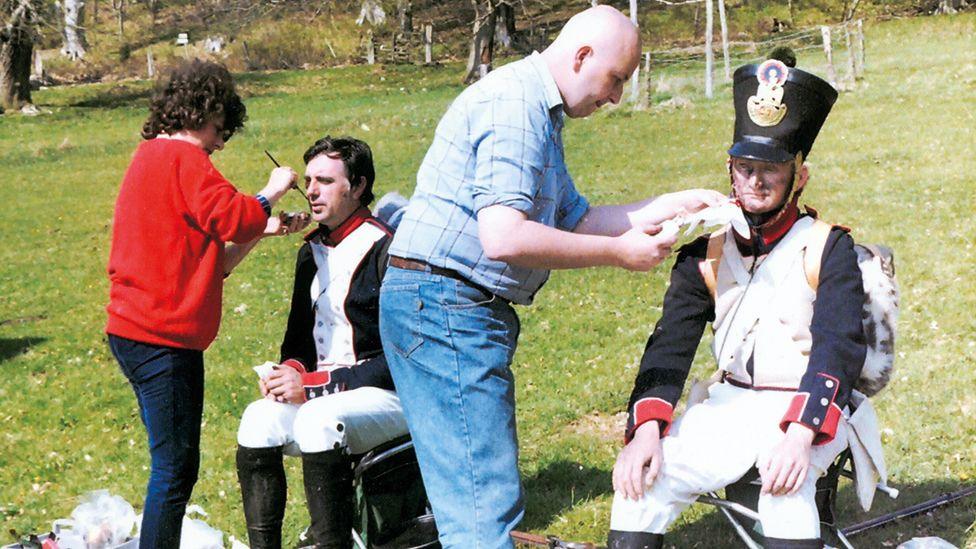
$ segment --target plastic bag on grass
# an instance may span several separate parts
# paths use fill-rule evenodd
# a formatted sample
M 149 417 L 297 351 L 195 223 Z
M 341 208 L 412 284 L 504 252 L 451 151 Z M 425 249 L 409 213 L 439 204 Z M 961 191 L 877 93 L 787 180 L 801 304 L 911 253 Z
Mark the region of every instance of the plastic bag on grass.
M 84 494 L 81 498 L 81 503 L 72 511 L 70 527 L 73 532 L 82 537 L 88 549 L 101 549 L 114 547 L 123 543 L 130 538 L 136 522 L 136 517 L 133 507 L 124 499 L 120 496 L 113 496 L 106 490 L 95 490 Z
M 187 505 L 182 523 L 180 545 L 180 549 L 223 549 L 223 533 L 207 524 L 204 520 L 197 518 L 191 518 L 190 515 L 198 515 L 202 517 L 208 517 L 207 513 L 197 504 Z M 137 520 L 141 524 L 142 515 L 138 515 Z
M 188 516 L 192 514 L 198 514 L 205 518 L 209 515 L 197 504 L 187 506 L 183 520 L 180 547 L 182 549 L 223 549 L 223 533 L 207 524 L 202 519 L 192 518 Z

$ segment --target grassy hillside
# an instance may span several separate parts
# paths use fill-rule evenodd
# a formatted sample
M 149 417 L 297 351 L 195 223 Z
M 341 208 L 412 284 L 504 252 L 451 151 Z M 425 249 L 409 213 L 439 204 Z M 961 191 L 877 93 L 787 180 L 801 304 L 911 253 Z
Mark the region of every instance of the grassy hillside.
M 195 2 L 188 0 L 125 1 L 124 27 L 120 33 L 117 13 L 106 0 L 90 0 L 85 6 L 87 35 L 90 45 L 87 58 L 76 63 L 58 55 L 61 44 L 56 25 L 45 26 L 41 49 L 48 77 L 60 82 L 87 82 L 146 76 L 146 57 L 151 49 L 157 68 L 164 68 L 186 56 L 210 55 L 236 70 L 291 69 L 339 66 L 364 63 L 367 33 L 374 34 L 381 63 L 391 59 L 394 35 L 398 33 L 395 1 L 383 1 L 388 21 L 377 27 L 355 25 L 361 4 L 360 0 L 335 0 L 311 4 L 300 0 Z M 851 1 L 847 0 L 796 0 L 792 13 L 785 2 L 770 0 L 727 0 L 729 35 L 733 41 L 762 40 L 816 25 L 840 22 Z M 434 24 L 434 60 L 443 63 L 466 59 L 474 13 L 469 0 L 412 0 L 414 34 L 407 39 L 408 62 L 419 63 L 424 59 L 420 34 L 424 23 Z M 705 9 L 702 3 L 672 6 L 641 0 L 638 12 L 645 50 L 661 50 L 677 46 L 702 45 L 705 31 Z M 590 5 L 585 0 L 523 0 L 517 2 L 516 29 L 525 48 L 551 39 L 570 15 Z M 857 16 L 871 19 L 931 12 L 938 0 L 864 0 L 858 3 Z M 203 41 L 210 36 L 225 38 L 226 50 L 216 54 L 206 54 Z M 178 33 L 187 32 L 191 43 L 185 48 L 174 44 Z M 629 0 L 613 0 L 602 2 L 628 11 Z M 499 46 L 497 52 L 504 56 L 513 52 Z M 157 6 L 154 18 L 148 6 Z M 716 14 L 715 33 L 718 41 L 718 23 Z
M 842 491 L 842 522 L 847 524 L 972 484 L 976 471 L 976 321 L 976 291 L 970 281 L 976 260 L 973 213 L 976 82 L 976 16 L 895 20 L 867 26 L 867 78 L 855 91 L 842 94 L 811 156 L 812 179 L 804 198 L 829 220 L 850 225 L 858 242 L 883 242 L 894 248 L 903 297 L 896 377 L 875 402 L 882 424 L 892 484 L 903 491 L 896 503 L 880 495 L 870 516 L 859 512 L 848 484 Z M 67 516 L 83 492 L 106 487 L 139 507 L 148 473 L 145 437 L 130 388 L 109 354 L 102 331 L 107 290 L 105 272 L 114 197 L 145 115 L 146 81 L 52 89 L 35 94 L 44 116 L 0 118 L 0 232 L 5 236 L 0 265 L 0 531 L 41 531 L 55 518 Z M 644 276 L 605 268 L 555 273 L 535 305 L 518 310 L 523 320 L 522 342 L 515 360 L 522 469 L 528 498 L 524 529 L 576 539 L 603 540 L 609 520 L 611 467 L 620 443 L 624 407 L 644 342 L 659 314 L 668 269 L 662 268 Z M 304 148 L 323 133 L 356 135 L 372 143 L 377 163 L 377 189 L 408 193 L 437 121 L 458 91 L 458 64 L 439 67 L 365 67 L 241 75 L 250 117 L 246 130 L 214 158 L 221 171 L 244 190 L 259 190 L 271 167 L 262 149 L 297 167 Z M 625 201 L 673 189 L 697 186 L 727 189 L 724 161 L 733 122 L 729 88 L 721 85 L 714 100 L 696 99 L 685 108 L 615 109 L 568 123 L 565 134 L 567 156 L 578 187 L 596 203 Z M 251 366 L 274 357 L 284 328 L 297 238 L 265 241 L 226 283 L 225 314 L 220 337 L 208 352 L 201 477 L 192 500 L 208 510 L 210 524 L 239 538 L 245 535 L 234 466 L 235 433 L 241 412 L 258 394 Z M 950 508 L 854 538 L 863 547 L 892 546 L 913 536 L 938 535 L 960 546 L 976 547 L 973 498 Z M 671 541 L 678 547 L 715 547 L 732 534 L 712 510 L 695 505 L 676 526 Z M 289 459 L 291 495 L 286 522 L 286 543 L 291 543 L 306 522 L 298 465 Z M 706 336 L 692 376 L 710 372 Z M 821 71 L 819 56 L 810 55 L 799 64 Z M 285 207 L 301 208 L 300 196 L 288 196 Z

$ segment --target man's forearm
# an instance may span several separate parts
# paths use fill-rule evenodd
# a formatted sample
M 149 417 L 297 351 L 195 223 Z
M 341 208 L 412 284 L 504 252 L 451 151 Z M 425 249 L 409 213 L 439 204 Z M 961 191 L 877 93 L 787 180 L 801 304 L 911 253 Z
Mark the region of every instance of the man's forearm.
M 673 237 L 659 238 L 649 236 L 642 231 L 630 230 L 618 236 L 610 236 L 583 234 L 557 229 L 528 219 L 524 213 L 509 207 L 498 205 L 482 209 L 478 214 L 478 225 L 479 237 L 485 254 L 492 260 L 501 261 L 522 267 L 542 269 L 560 269 L 599 266 L 617 266 L 636 271 L 646 271 L 661 262 L 670 252 L 670 247 L 674 242 Z
M 656 199 L 650 198 L 644 200 L 624 205 L 607 205 L 591 207 L 574 230 L 578 234 L 600 235 L 607 236 L 618 236 L 635 226 L 631 215 L 645 207 Z
M 485 251 L 489 258 L 523 267 L 545 269 L 562 269 L 618 265 L 617 254 L 614 247 L 615 243 L 613 237 L 588 234 L 579 234 L 556 229 L 530 220 L 522 220 L 514 224 L 507 235 L 501 236 L 500 241 L 487 247 Z
M 229 243 L 225 246 L 224 259 L 224 269 L 225 275 L 230 274 L 260 241 L 263 237 L 259 237 L 244 244 Z
M 574 231 L 583 234 L 591 234 L 611 236 L 617 236 L 633 228 L 645 231 L 652 231 L 664 222 L 679 214 L 695 212 L 705 207 L 722 203 L 728 200 L 725 196 L 718 192 L 700 189 L 692 189 L 683 191 L 672 192 L 624 205 L 591 207 Z

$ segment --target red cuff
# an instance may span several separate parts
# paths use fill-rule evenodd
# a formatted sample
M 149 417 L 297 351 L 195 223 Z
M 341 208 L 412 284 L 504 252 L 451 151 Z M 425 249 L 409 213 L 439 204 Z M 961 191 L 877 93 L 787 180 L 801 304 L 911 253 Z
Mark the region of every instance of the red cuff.
M 791 423 L 798 423 L 812 430 L 815 434 L 813 442 L 814 446 L 825 445 L 834 439 L 842 413 L 840 409 L 834 402 L 830 402 L 823 420 L 815 416 L 811 422 L 803 421 L 803 416 L 809 397 L 809 393 L 798 393 L 792 400 L 786 413 L 780 423 L 780 428 L 785 433 Z
M 815 436 L 813 443 L 815 446 L 827 444 L 834 439 L 842 412 L 835 403 L 832 403 L 828 409 L 819 431 Z
M 302 374 L 302 380 L 304 396 L 306 401 L 322 396 L 326 395 L 326 387 L 331 381 L 331 372 L 327 370 L 307 373 Z
M 328 384 L 331 380 L 331 372 L 327 370 L 325 371 L 319 371 L 302 374 L 302 384 L 306 387 L 315 386 L 315 387 Z
M 307 370 L 304 365 L 300 360 L 293 358 L 281 362 L 280 366 L 287 366 L 292 368 L 302 375 L 306 374 Z
M 637 428 L 646 423 L 653 420 L 659 421 L 660 425 L 661 438 L 666 436 L 670 428 L 673 417 L 673 406 L 665 400 L 658 398 L 652 397 L 638 400 L 634 405 L 633 412 L 634 423 L 632 428 L 625 435 L 625 440 L 628 442 L 632 439 Z

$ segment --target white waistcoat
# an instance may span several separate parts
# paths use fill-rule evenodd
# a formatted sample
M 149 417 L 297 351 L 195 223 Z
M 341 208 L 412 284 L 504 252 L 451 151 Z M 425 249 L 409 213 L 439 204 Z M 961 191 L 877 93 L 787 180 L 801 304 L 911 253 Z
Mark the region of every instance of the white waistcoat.
M 350 290 L 353 274 L 375 242 L 385 235 L 384 231 L 369 223 L 363 223 L 333 248 L 315 241 L 310 243 L 317 271 L 310 288 L 315 320 L 313 331 L 319 371 L 330 370 L 337 367 L 356 365 L 356 358 L 353 342 L 353 327 L 346 314 L 344 305 Z
M 797 388 L 807 367 L 812 341 L 810 327 L 816 295 L 809 285 L 804 270 L 803 259 L 810 229 L 815 221 L 812 217 L 804 217 L 797 221 L 769 255 L 758 258 L 758 265 L 750 279 L 749 269 L 753 258 L 744 259 L 738 250 L 731 230 L 727 231 L 716 279 L 716 295 L 713 350 L 719 367 L 740 381 L 766 387 Z M 753 357 L 753 376 L 749 375 L 746 364 Z

